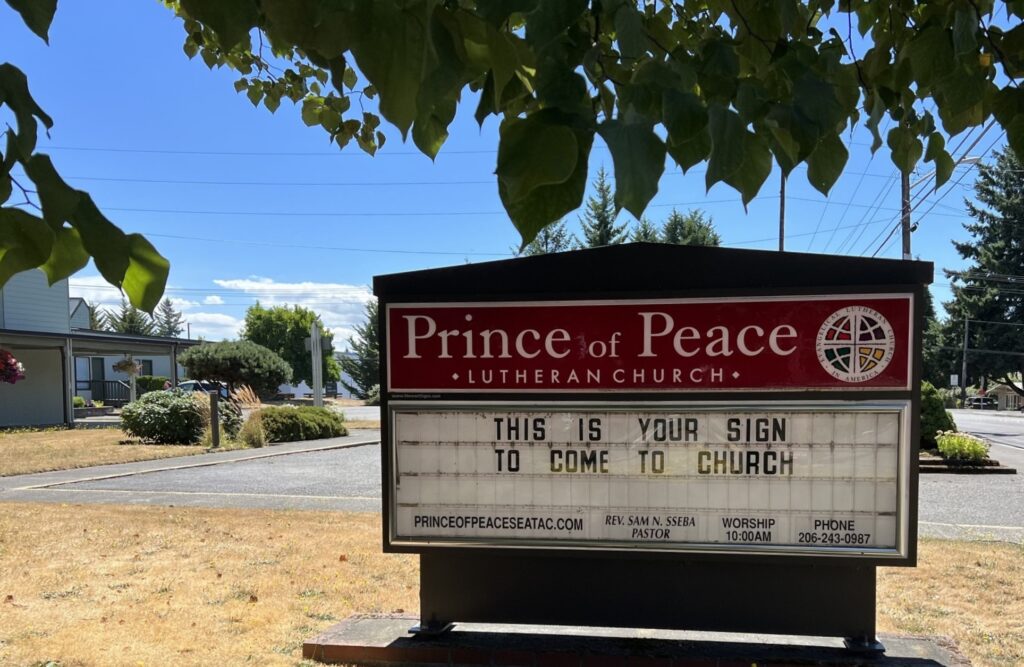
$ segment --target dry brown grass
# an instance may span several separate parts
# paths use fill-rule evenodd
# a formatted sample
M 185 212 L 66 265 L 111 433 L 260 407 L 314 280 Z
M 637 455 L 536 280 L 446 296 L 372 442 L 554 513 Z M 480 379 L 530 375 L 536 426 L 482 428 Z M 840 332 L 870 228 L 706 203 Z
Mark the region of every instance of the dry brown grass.
M 878 625 L 880 631 L 949 636 L 955 639 L 964 653 L 978 666 L 1017 667 L 1024 664 L 1024 545 L 934 540 L 921 540 L 918 568 L 881 568 L 878 579 Z
M 29 665 L 53 659 L 63 665 L 294 665 L 301 660 L 301 641 L 355 612 L 415 612 L 418 604 L 417 560 L 413 557 L 381 554 L 379 516 L 362 514 L 216 510 L 204 509 L 4 504 L 0 524 L 0 664 Z
M 301 664 L 301 641 L 353 613 L 417 612 L 417 564 L 414 557 L 380 554 L 380 516 L 368 514 L 218 510 L 185 508 L 4 504 L 0 524 L 0 664 L 29 665 L 54 659 L 62 665 L 292 665 Z M 879 577 L 879 625 L 881 631 L 952 636 L 976 665 L 1000 667 L 1024 663 L 1024 581 L 1020 546 L 923 540 L 918 569 L 882 568 Z
M 352 420 L 346 419 L 345 424 L 348 429 L 375 429 L 379 430 L 381 428 L 381 424 L 380 420 Z
M 41 431 L 17 431 L 0 433 L 0 476 L 4 476 L 164 458 L 196 454 L 205 451 L 199 446 L 119 444 L 127 438 L 119 429 L 80 429 L 66 430 L 56 429 Z

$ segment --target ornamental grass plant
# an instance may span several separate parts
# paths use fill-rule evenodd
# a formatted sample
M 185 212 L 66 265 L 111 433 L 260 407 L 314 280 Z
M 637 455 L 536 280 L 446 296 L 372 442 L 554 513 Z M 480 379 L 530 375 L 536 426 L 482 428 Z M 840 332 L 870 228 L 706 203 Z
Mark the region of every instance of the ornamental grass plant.
M 951 431 L 941 431 L 936 434 L 936 439 L 939 452 L 944 458 L 950 461 L 976 463 L 984 461 L 988 458 L 989 446 L 985 441 L 966 433 Z

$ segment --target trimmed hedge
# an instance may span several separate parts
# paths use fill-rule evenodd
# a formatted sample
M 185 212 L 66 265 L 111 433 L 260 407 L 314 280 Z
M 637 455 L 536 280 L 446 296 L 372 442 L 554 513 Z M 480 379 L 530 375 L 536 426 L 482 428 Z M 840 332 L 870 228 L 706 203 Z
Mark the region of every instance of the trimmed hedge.
M 275 395 L 279 386 L 292 378 L 292 369 L 281 357 L 269 349 L 246 340 L 234 341 L 206 343 L 189 349 L 179 356 L 179 361 L 186 369 L 189 377 L 195 379 L 223 381 L 234 387 L 243 384 L 248 385 L 262 397 Z
M 170 377 L 160 376 L 140 375 L 136 377 L 136 386 L 138 394 L 144 394 L 153 391 L 165 390 L 165 384 L 170 381 Z
M 921 410 L 920 447 L 927 449 L 933 449 L 937 447 L 936 436 L 937 432 L 956 431 L 956 426 L 951 414 L 946 411 L 944 400 L 939 390 L 927 382 L 922 382 L 921 389 Z
M 267 442 L 276 443 L 319 439 L 348 435 L 343 416 L 326 408 L 307 407 L 267 407 L 259 412 L 260 418 Z
M 194 444 L 201 440 L 206 421 L 200 406 L 191 394 L 176 389 L 169 391 L 156 391 L 145 394 L 135 401 L 124 406 L 121 415 L 122 427 L 125 432 L 146 442 L 158 444 Z

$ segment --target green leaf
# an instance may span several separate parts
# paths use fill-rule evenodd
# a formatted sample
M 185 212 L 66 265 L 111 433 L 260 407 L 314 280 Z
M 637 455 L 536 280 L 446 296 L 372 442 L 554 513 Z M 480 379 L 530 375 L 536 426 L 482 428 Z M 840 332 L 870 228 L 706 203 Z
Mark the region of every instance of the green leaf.
M 891 157 L 894 164 L 905 174 L 909 174 L 913 169 L 921 157 L 923 147 L 921 142 L 911 130 L 901 125 L 890 130 L 887 140 L 888 145 L 891 150 Z
M 538 55 L 550 47 L 563 36 L 570 27 L 577 22 L 587 9 L 589 3 L 585 0 L 559 0 L 555 1 L 538 1 L 536 8 L 526 16 L 526 28 L 525 37 Z
M 733 47 L 722 39 L 713 39 L 705 42 L 702 47 L 698 70 L 698 81 L 707 98 L 718 98 L 731 99 L 735 94 L 738 79 L 740 72 L 739 60 Z
M 19 13 L 27 26 L 36 34 L 48 43 L 48 33 L 57 5 L 57 0 L 6 0 L 8 4 Z
M 399 7 L 395 0 L 375 0 L 372 4 L 371 32 L 354 44 L 352 50 L 360 70 L 377 89 L 380 95 L 379 109 L 381 114 L 401 131 L 404 139 L 417 116 L 416 99 L 428 61 L 428 43 L 427 28 L 431 3 L 425 0 L 414 0 Z
M 794 83 L 793 96 L 794 108 L 799 114 L 816 128 L 818 137 L 839 131 L 839 127 L 846 115 L 845 111 L 837 99 L 835 87 L 827 82 L 808 72 Z
M 17 208 L 0 208 L 0 286 L 4 285 L 14 274 L 37 267 L 45 262 L 50 255 L 54 237 L 53 232 L 43 220 Z
M 163 295 L 169 271 L 169 263 L 141 234 L 129 234 L 126 238 L 129 254 L 129 263 L 121 286 L 134 306 L 149 313 L 153 312 Z
M 627 59 L 637 60 L 646 54 L 648 46 L 642 15 L 633 2 L 623 2 L 615 12 L 614 17 L 614 25 L 620 53 Z
M 957 7 L 955 15 L 952 33 L 954 52 L 959 57 L 973 53 L 978 47 L 976 35 L 979 28 L 978 16 L 970 5 L 966 3 Z
M 228 50 L 243 42 L 248 43 L 250 30 L 258 24 L 258 8 L 255 0 L 218 0 L 214 2 L 207 0 L 180 0 L 180 6 L 188 15 L 206 25 L 216 34 L 222 48 Z
M 62 227 L 56 232 L 51 253 L 45 264 L 39 267 L 46 273 L 50 285 L 68 277 L 86 266 L 90 257 L 82 244 L 81 237 L 77 229 L 70 227 Z
M 716 182 L 723 181 L 740 191 L 744 206 L 755 196 L 771 170 L 771 154 L 765 141 L 748 130 L 735 112 L 721 105 L 716 104 L 709 107 L 709 124 L 712 146 L 706 174 L 706 187 L 709 191 Z
M 827 196 L 831 188 L 842 173 L 848 159 L 848 151 L 837 135 L 829 134 L 824 136 L 807 160 L 808 165 L 807 174 L 808 181 L 820 192 Z
M 35 154 L 26 162 L 24 167 L 27 174 L 35 184 L 43 211 L 43 217 L 54 230 L 60 229 L 65 221 L 69 221 L 80 201 L 80 193 L 66 184 L 58 174 L 49 156 L 42 154 Z
M 994 97 L 993 114 L 1006 131 L 1008 143 L 1017 155 L 1024 155 L 1024 91 L 1011 84 L 998 91 Z
M 568 178 L 560 182 L 536 186 L 524 197 L 513 199 L 509 196 L 508 187 L 502 178 L 498 179 L 499 194 L 511 220 L 521 234 L 524 247 L 532 241 L 540 230 L 581 206 L 585 191 L 588 173 L 588 162 L 594 134 L 586 119 L 569 116 L 554 108 L 537 112 L 531 116 L 533 121 L 552 124 L 569 128 L 574 134 L 576 147 L 575 166 Z
M 536 7 L 538 0 L 476 0 L 476 11 L 479 16 L 495 27 L 501 26 L 513 13 L 526 13 L 531 11 Z
M 578 148 L 575 134 L 568 126 L 551 122 L 551 114 L 538 113 L 523 119 L 513 119 L 501 124 L 496 173 L 505 190 L 505 196 L 511 202 L 516 202 L 527 197 L 533 190 L 540 186 L 565 182 L 575 172 L 578 153 Z
M 657 192 L 659 182 L 664 170 L 666 151 L 665 145 L 649 124 L 616 120 L 603 121 L 598 127 L 598 132 L 610 149 L 615 169 L 615 200 L 617 208 L 625 208 L 637 218 L 641 218 L 646 207 Z
M 27 79 L 23 72 L 9 63 L 2 63 L 0 67 L 0 105 L 6 103 L 14 113 L 18 125 L 17 138 L 18 150 L 25 156 L 30 155 L 35 149 L 37 138 L 37 127 L 36 118 L 40 119 L 48 130 L 52 127 L 53 121 L 38 105 L 32 97 L 29 91 Z
M 310 127 L 320 124 L 320 113 L 323 103 L 323 98 L 310 98 L 304 100 L 302 106 L 301 113 L 301 117 L 305 125 Z
M 707 127 L 708 119 L 708 110 L 696 94 L 671 89 L 667 89 L 662 92 L 662 121 L 667 131 L 670 145 L 682 143 L 692 138 L 703 131 Z
M 918 84 L 922 86 L 930 86 L 934 80 L 942 79 L 950 73 L 955 65 L 953 48 L 948 31 L 934 26 L 927 26 L 912 37 L 905 47 L 905 52 L 910 61 L 913 75 Z
M 116 286 L 121 286 L 129 261 L 129 247 L 124 233 L 101 213 L 87 193 L 81 193 L 81 199 L 72 217 L 71 224 L 79 231 L 84 249 L 92 256 L 97 269 L 107 282 Z
M 690 168 L 706 159 L 710 153 L 712 144 L 710 135 L 706 127 L 691 138 L 678 143 L 668 142 L 667 151 L 685 173 Z
M 929 162 L 933 162 L 935 166 L 935 191 L 949 180 L 955 166 L 953 159 L 945 149 L 945 141 L 943 136 L 938 132 L 934 132 L 930 135 L 925 155 L 925 160 Z

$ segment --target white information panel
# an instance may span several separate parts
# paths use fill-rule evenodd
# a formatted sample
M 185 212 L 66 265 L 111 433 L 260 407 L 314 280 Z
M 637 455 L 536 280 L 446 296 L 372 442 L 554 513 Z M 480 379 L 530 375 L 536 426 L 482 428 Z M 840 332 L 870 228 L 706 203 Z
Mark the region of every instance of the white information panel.
M 829 554 L 880 556 L 904 556 L 907 534 L 908 402 L 753 406 L 733 402 L 670 408 L 560 405 L 522 406 L 391 405 L 391 443 L 392 450 L 391 543 L 398 545 L 453 545 Z

